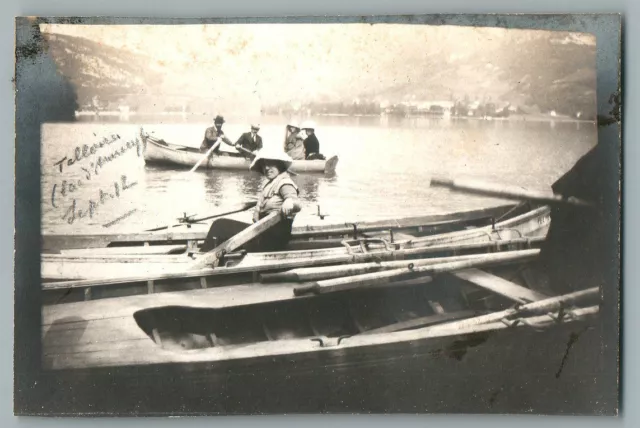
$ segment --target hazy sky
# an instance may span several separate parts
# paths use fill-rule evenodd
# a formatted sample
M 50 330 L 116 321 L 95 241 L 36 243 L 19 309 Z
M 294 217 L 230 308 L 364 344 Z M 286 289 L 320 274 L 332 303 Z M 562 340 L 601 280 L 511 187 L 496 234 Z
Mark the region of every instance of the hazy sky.
M 149 57 L 149 66 L 165 76 L 162 91 L 214 97 L 223 93 L 226 98 L 236 97 L 266 104 L 285 100 L 328 99 L 343 98 L 365 92 L 422 79 L 437 72 L 438 62 L 463 63 L 473 52 L 497 50 L 507 40 L 538 37 L 542 34 L 555 38 L 560 43 L 595 44 L 595 39 L 589 35 L 535 31 L 464 27 L 385 24 L 287 24 L 163 25 L 57 25 L 42 24 L 43 33 L 54 33 L 80 37 Z M 503 52 L 501 56 L 507 55 L 515 61 L 522 61 L 517 52 Z M 490 62 L 482 66 L 492 67 Z

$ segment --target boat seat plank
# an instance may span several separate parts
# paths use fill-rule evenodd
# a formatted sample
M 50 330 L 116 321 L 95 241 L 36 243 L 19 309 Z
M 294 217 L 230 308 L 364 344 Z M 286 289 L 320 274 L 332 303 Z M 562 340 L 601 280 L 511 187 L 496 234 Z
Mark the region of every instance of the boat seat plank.
M 186 245 L 146 245 L 144 246 L 132 246 L 110 247 L 87 249 L 71 249 L 61 250 L 60 253 L 65 256 L 73 256 L 92 257 L 104 255 L 131 255 L 142 254 L 146 255 L 159 254 L 170 254 L 182 250 L 186 250 Z
M 204 308 L 219 308 L 237 305 L 240 300 L 245 304 L 264 303 L 290 299 L 293 294 L 293 289 L 299 283 L 282 283 L 270 285 L 268 293 L 264 292 L 264 288 L 252 284 L 235 286 L 229 286 L 178 292 L 171 292 L 102 299 L 93 301 L 68 303 L 47 306 L 43 307 L 43 325 L 46 329 L 57 321 L 68 318 L 69 313 L 85 321 L 106 319 L 132 315 L 137 310 L 165 306 L 186 306 Z
M 485 289 L 501 295 L 514 301 L 520 303 L 533 302 L 547 298 L 548 296 L 530 289 L 524 287 L 478 269 L 469 269 L 452 273 L 456 277 Z
M 42 332 L 42 339 L 47 348 L 55 349 L 94 343 L 111 343 L 123 340 L 131 340 L 142 339 L 147 337 L 143 331 L 137 327 L 137 325 L 132 316 L 130 324 L 124 325 L 113 318 L 98 320 L 91 320 L 87 321 L 83 320 L 67 323 L 63 323 L 57 322 L 52 325 L 43 327 Z
M 409 320 L 392 324 L 386 326 L 365 331 L 361 333 L 363 335 L 394 332 L 411 328 L 423 327 L 446 321 L 451 321 L 474 316 L 477 312 L 470 310 L 465 310 L 465 311 L 442 313 L 416 318 Z
M 147 336 L 141 338 L 127 339 L 98 342 L 91 342 L 64 347 L 60 346 L 49 346 L 45 348 L 43 356 L 67 356 L 75 354 L 85 354 L 101 352 L 121 351 L 125 350 L 129 351 L 146 352 L 150 351 L 155 352 L 157 345 Z

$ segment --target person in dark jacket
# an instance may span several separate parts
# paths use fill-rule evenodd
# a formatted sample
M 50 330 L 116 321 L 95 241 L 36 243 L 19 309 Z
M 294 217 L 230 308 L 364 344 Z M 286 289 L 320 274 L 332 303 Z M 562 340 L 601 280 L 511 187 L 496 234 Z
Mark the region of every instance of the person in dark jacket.
M 310 160 L 319 159 L 324 160 L 325 158 L 320 152 L 320 144 L 318 139 L 315 134 L 315 125 L 312 121 L 307 121 L 301 126 L 302 130 L 306 132 L 307 137 L 304 141 L 305 155 L 305 160 Z
M 222 126 L 225 122 L 223 116 L 217 115 L 214 120 L 214 126 L 210 127 L 206 129 L 204 138 L 202 144 L 201 142 L 200 151 L 205 154 L 213 145 L 217 143 L 220 138 L 223 142 L 233 146 L 233 144 L 224 134 L 222 130 Z M 214 153 L 220 154 L 219 145 L 214 149 Z
M 251 124 L 251 132 L 243 133 L 236 143 L 235 146 L 241 154 L 248 158 L 251 156 L 240 148 L 242 148 L 251 152 L 255 152 L 263 148 L 262 137 L 258 134 L 260 127 L 258 124 Z

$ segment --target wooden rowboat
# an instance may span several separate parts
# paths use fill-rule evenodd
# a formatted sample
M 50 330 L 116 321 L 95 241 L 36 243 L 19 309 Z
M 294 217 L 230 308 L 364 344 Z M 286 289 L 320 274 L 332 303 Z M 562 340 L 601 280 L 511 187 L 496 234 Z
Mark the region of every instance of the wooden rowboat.
M 196 251 L 178 255 L 112 254 L 42 254 L 42 266 L 43 288 L 58 299 L 62 291 L 66 301 L 75 298 L 69 293 L 91 290 L 97 295 L 109 296 L 154 291 L 211 287 L 241 283 L 257 279 L 257 274 L 282 272 L 290 269 L 397 260 L 408 260 L 469 255 L 485 253 L 537 248 L 543 241 L 549 226 L 549 207 L 542 207 L 488 226 L 420 237 L 412 237 L 393 243 L 383 238 L 344 240 L 344 245 L 337 247 L 267 253 L 231 253 L 223 264 L 215 268 L 192 270 L 188 268 L 202 255 Z
M 203 157 L 203 153 L 196 148 L 167 143 L 163 140 L 151 136 L 141 132 L 141 138 L 145 147 L 144 154 L 145 162 L 149 164 L 159 164 L 170 165 L 175 167 L 192 168 Z M 200 168 L 207 169 L 215 169 L 248 171 L 251 161 L 238 154 L 228 153 L 229 154 L 214 155 L 200 165 Z M 325 160 L 294 160 L 291 169 L 294 172 L 334 174 L 339 160 L 337 156 L 333 156 Z
M 297 285 L 284 282 L 260 286 L 249 284 L 203 290 L 146 295 L 44 306 L 42 328 L 45 369 L 62 370 L 98 368 L 159 368 L 171 363 L 173 375 L 196 371 L 203 377 L 243 367 L 267 368 L 275 361 L 285 357 L 296 364 L 318 359 L 340 361 L 355 354 L 383 352 L 392 348 L 399 353 L 432 352 L 443 345 L 441 339 L 462 341 L 466 343 L 508 330 L 537 330 L 556 329 L 565 324 L 582 324 L 598 314 L 598 288 L 560 296 L 544 293 L 535 288 L 536 281 L 528 281 L 530 261 L 502 266 L 491 270 L 465 269 L 408 284 L 400 284 L 391 290 L 387 287 L 318 295 L 296 296 L 292 289 Z
M 341 246 L 344 239 L 370 238 L 383 236 L 393 242 L 407 236 L 420 237 L 468 229 L 472 227 L 486 226 L 507 218 L 526 212 L 530 207 L 525 204 L 507 204 L 493 207 L 433 215 L 408 217 L 397 219 L 316 225 L 293 226 L 292 237 L 288 250 L 298 250 Z M 185 224 L 162 232 L 148 232 L 117 234 L 62 235 L 50 234 L 43 235 L 41 251 L 45 253 L 100 255 L 101 254 L 133 253 L 144 254 L 171 254 L 185 251 L 189 248 L 196 248 L 206 237 L 210 224 L 198 225 Z

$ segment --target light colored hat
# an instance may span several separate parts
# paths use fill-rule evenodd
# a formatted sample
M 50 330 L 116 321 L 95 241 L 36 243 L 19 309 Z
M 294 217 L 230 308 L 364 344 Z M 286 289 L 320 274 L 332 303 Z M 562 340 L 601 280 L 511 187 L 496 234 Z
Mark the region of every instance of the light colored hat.
M 314 122 L 309 120 L 302 123 L 301 128 L 302 129 L 310 129 L 315 130 L 316 125 L 315 124 Z
M 255 129 L 258 130 L 260 129 L 260 125 L 259 124 L 254 122 L 254 123 L 251 124 L 251 129 Z
M 266 160 L 273 160 L 282 162 L 285 166 L 285 169 L 288 170 L 293 162 L 292 158 L 287 154 L 281 150 L 275 148 L 264 148 L 258 152 L 255 158 L 251 164 L 249 169 L 253 171 L 261 172 L 262 165 L 261 161 Z

